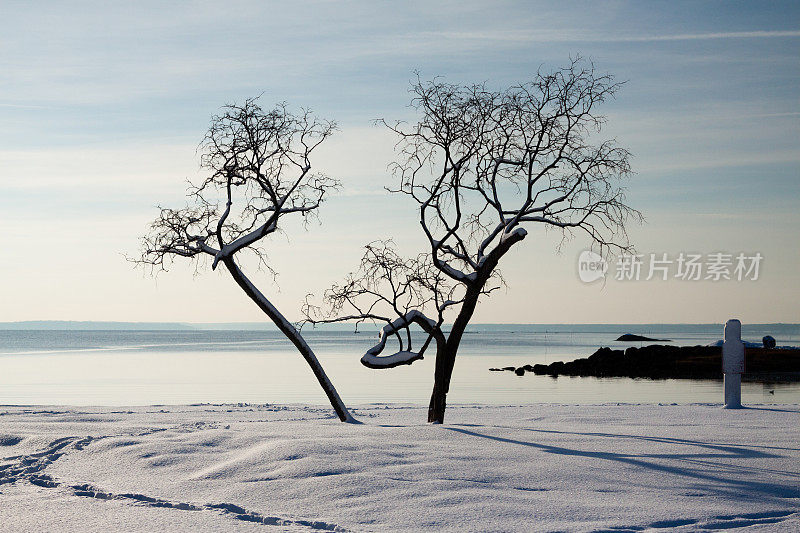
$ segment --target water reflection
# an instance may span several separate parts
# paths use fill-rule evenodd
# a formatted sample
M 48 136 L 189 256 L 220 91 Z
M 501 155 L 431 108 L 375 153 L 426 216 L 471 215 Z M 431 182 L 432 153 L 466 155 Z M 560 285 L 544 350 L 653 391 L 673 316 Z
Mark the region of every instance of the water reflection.
M 325 398 L 304 361 L 292 351 L 183 351 L 138 350 L 92 351 L 7 355 L 0 358 L 0 404 L 147 405 L 209 402 L 306 403 L 326 403 Z M 530 374 L 520 377 L 510 372 L 489 372 L 489 366 L 520 365 L 520 356 L 459 355 L 449 398 L 451 403 L 505 404 L 552 403 L 660 403 L 721 402 L 722 381 L 662 380 L 534 376 Z M 347 403 L 398 402 L 426 405 L 432 384 L 433 358 L 427 358 L 412 365 L 388 370 L 370 370 L 359 364 L 357 354 L 320 349 L 318 356 Z M 745 382 L 742 395 L 744 403 L 800 403 L 800 384 L 750 383 Z M 549 353 L 526 357 L 525 362 L 548 362 L 573 357 L 569 354 Z

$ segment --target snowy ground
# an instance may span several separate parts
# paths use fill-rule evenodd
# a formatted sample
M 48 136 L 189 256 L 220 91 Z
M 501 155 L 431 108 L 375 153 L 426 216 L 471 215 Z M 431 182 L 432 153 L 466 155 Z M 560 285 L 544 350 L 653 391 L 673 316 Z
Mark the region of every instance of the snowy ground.
M 469 531 L 609 531 L 678 530 L 800 531 L 800 406 L 760 406 L 738 411 L 706 405 L 630 405 L 564 406 L 543 404 L 523 407 L 451 407 L 445 426 L 424 425 L 425 411 L 419 407 L 367 406 L 355 410 L 363 425 L 346 425 L 332 419 L 329 410 L 303 406 L 190 406 L 130 408 L 0 407 L 0 531 Z

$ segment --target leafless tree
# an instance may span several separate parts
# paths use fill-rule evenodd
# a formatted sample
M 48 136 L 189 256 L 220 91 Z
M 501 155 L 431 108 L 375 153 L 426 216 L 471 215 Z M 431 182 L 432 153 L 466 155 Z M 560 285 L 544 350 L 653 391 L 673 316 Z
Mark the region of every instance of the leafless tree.
M 265 112 L 253 98 L 242 104 L 225 106 L 221 114 L 212 117 L 211 125 L 201 145 L 201 166 L 208 174 L 200 183 L 188 188 L 189 205 L 181 209 L 160 208 L 160 213 L 142 241 L 142 256 L 136 261 L 157 271 L 166 269 L 176 256 L 194 259 L 206 258 L 213 270 L 221 263 L 245 293 L 277 326 L 294 345 L 308 363 L 341 421 L 354 421 L 313 352 L 299 332 L 254 284 L 243 271 L 238 256 L 247 252 L 253 254 L 262 266 L 271 271 L 263 249 L 268 237 L 279 230 L 285 216 L 313 217 L 329 193 L 338 187 L 338 182 L 312 170 L 311 155 L 335 130 L 335 123 L 317 119 L 306 110 L 293 115 L 283 103 Z
M 419 360 L 431 342 L 437 343 L 434 382 L 427 421 L 442 424 L 452 373 L 462 337 L 480 299 L 500 286 L 498 263 L 515 245 L 526 238 L 526 226 L 536 223 L 561 232 L 564 239 L 581 232 L 600 248 L 630 249 L 625 227 L 626 222 L 641 215 L 626 205 L 620 180 L 630 174 L 629 152 L 609 140 L 594 141 L 606 119 L 597 113 L 597 105 L 614 96 L 620 86 L 610 75 L 598 74 L 592 66 L 578 57 L 565 68 L 548 73 L 539 72 L 532 81 L 499 91 L 483 85 L 459 86 L 436 80 L 412 84 L 412 106 L 421 114 L 417 124 L 379 122 L 398 136 L 398 159 L 392 166 L 398 185 L 389 191 L 408 196 L 417 208 L 428 251 L 414 260 L 403 261 L 386 242 L 369 245 L 358 271 L 325 293 L 323 305 L 314 308 L 308 301 L 303 312 L 311 323 L 351 320 L 385 322 L 379 342 L 364 355 L 362 363 L 371 368 L 389 368 Z M 413 350 L 410 329 L 415 324 L 426 334 L 420 348 Z M 401 349 L 390 357 L 380 355 L 390 337 L 397 338 Z

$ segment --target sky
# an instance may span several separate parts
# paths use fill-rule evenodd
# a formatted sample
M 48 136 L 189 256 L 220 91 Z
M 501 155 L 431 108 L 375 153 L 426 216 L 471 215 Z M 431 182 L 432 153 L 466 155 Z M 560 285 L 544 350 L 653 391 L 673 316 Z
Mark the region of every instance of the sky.
M 0 269 L 0 321 L 77 320 L 222 322 L 262 320 L 263 316 L 224 272 L 180 261 L 155 278 L 129 263 L 158 206 L 182 206 L 186 180 L 200 176 L 197 148 L 213 115 L 223 105 L 259 95 L 264 106 L 283 101 L 339 123 L 339 132 L 321 149 L 316 168 L 342 181 L 343 189 L 322 207 L 320 224 L 288 226 L 266 249 L 278 279 L 251 270 L 253 280 L 287 316 L 297 320 L 304 295 L 321 292 L 357 266 L 363 244 L 388 237 L 409 253 L 425 245 L 413 204 L 382 189 L 392 183 L 393 137 L 372 123 L 375 118 L 414 120 L 408 88 L 416 70 L 424 80 L 439 76 L 452 83 L 484 83 L 499 88 L 529 80 L 538 69 L 559 68 L 579 53 L 627 84 L 602 110 L 609 119 L 604 132 L 633 153 L 627 199 L 647 220 L 628 229 L 645 262 L 640 280 L 616 280 L 613 257 L 606 278 L 588 284 L 579 278 L 578 256 L 590 244 L 579 236 L 562 246 L 558 237 L 535 226 L 500 266 L 509 287 L 481 302 L 473 321 L 487 323 L 722 323 L 732 317 L 748 322 L 800 322 L 800 238 L 800 6 L 795 2 L 331 2 L 241 2 L 31 3 L 5 0 L 0 6 L 0 217 L 5 243 Z M 681 254 L 762 255 L 757 279 L 688 281 L 675 276 L 677 264 L 673 263 L 667 279 L 646 280 L 650 254 L 674 260 Z

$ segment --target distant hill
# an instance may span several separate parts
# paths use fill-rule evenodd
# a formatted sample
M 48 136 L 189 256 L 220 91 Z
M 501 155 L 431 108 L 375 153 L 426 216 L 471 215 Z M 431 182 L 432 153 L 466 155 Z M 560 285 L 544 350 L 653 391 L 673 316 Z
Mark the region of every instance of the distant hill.
M 16 322 L 0 322 L 0 330 L 193 330 L 198 328 L 194 325 L 183 323 L 153 322 L 124 322 L 102 321 L 20 321 Z
M 163 330 L 276 330 L 275 326 L 271 323 L 253 322 L 231 323 L 196 323 L 162 322 L 127 322 L 105 321 L 53 321 L 45 320 L 38 321 L 0 322 L 0 330 L 74 330 L 79 331 L 102 330 L 138 330 L 142 331 Z

